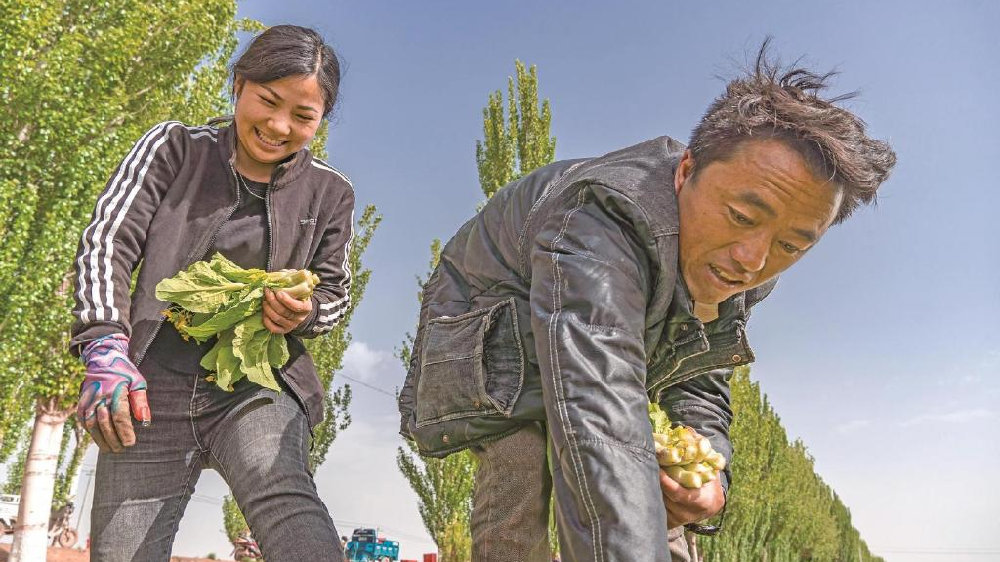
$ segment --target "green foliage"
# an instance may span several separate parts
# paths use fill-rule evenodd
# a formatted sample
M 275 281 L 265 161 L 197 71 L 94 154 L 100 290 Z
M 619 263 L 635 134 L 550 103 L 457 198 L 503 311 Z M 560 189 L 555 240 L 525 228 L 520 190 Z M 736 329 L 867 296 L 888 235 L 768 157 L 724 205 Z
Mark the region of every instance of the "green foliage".
M 789 442 L 780 420 L 755 382 L 750 381 L 748 367 L 737 368 L 731 382 L 733 418 L 730 434 L 736 452 L 732 463 L 733 481 L 728 497 L 723 532 L 713 538 L 698 540 L 706 562 L 722 562 L 737 560 L 862 562 L 880 562 L 882 558 L 872 555 L 852 524 L 848 509 L 814 471 L 813 460 L 800 440 Z
M 224 530 L 229 541 L 233 542 L 243 530 L 248 528 L 246 521 L 239 509 L 234 498 L 230 495 L 226 495 L 223 500 L 223 514 Z
M 528 71 L 523 63 L 515 60 L 516 78 L 508 77 L 508 108 L 505 116 L 503 95 L 499 90 L 489 95 L 487 107 L 483 109 L 484 140 L 476 142 L 476 157 L 481 189 L 488 200 L 500 187 L 554 160 L 555 139 L 549 137 L 551 117 L 548 99 L 539 106 L 537 86 L 537 69 L 533 65 Z M 467 450 L 441 459 L 420 457 L 413 443 L 408 442 L 397 450 L 397 465 L 418 497 L 420 513 L 426 529 L 438 546 L 443 562 L 459 562 L 471 559 L 471 536 L 469 527 L 476 464 L 473 456 Z M 414 337 L 409 333 L 397 354 L 406 369 L 409 365 Z M 428 277 L 439 261 L 442 241 L 435 239 L 432 243 Z M 422 288 L 425 281 L 418 277 L 418 285 Z M 553 553 L 559 548 L 553 543 Z
M 405 441 L 406 448 L 400 447 L 397 451 L 397 464 L 401 472 L 410 484 L 418 498 L 418 509 L 425 527 L 438 546 L 441 556 L 441 562 L 461 562 L 471 559 L 471 535 L 469 530 L 476 465 L 475 459 L 469 451 L 453 454 L 443 459 L 421 458 L 413 442 Z
M 442 562 L 457 562 L 470 560 L 472 555 L 472 539 L 469 533 L 469 522 L 464 520 L 459 513 L 455 513 L 450 521 L 446 524 L 442 539 L 438 544 L 442 544 L 440 554 L 440 558 Z
M 24 469 L 30 441 L 24 440 L 21 444 L 12 460 L 6 467 L 6 472 L 7 479 L 3 487 L 3 494 L 10 494 L 19 495 L 21 491 L 21 486 Z
M 5 243 L 0 249 L 0 389 L 0 406 L 5 412 L 0 424 L 0 461 L 12 450 L 9 439 L 21 438 L 36 396 L 56 398 L 67 408 L 76 398 L 83 372 L 80 362 L 66 352 L 72 310 L 72 262 L 81 232 L 111 171 L 137 138 L 154 123 L 172 118 L 200 124 L 225 106 L 225 66 L 236 44 L 235 33 L 244 23 L 234 21 L 235 0 L 184 0 L 150 3 L 137 0 L 113 0 L 96 4 L 78 1 L 0 0 L 0 229 Z
M 75 502 L 79 499 L 71 496 L 71 486 L 75 480 L 84 457 L 91 442 L 90 436 L 76 421 L 75 414 L 67 420 L 64 426 L 64 435 L 60 452 L 59 470 L 56 477 L 52 503 L 52 509 L 57 510 L 71 501 Z M 72 453 L 68 463 L 63 462 L 67 452 L 72 447 Z M 72 435 L 73 439 L 68 438 Z M 77 508 L 83 507 L 78 505 Z
M 488 104 L 483 110 L 484 140 L 476 142 L 476 157 L 481 187 L 487 198 L 508 183 L 554 160 L 556 139 L 549 136 L 551 119 L 549 100 L 543 100 L 539 108 L 537 69 L 533 64 L 528 71 L 520 61 L 515 61 L 516 77 L 508 77 L 508 93 L 507 114 L 505 118 L 503 98 L 500 89 L 489 95 Z

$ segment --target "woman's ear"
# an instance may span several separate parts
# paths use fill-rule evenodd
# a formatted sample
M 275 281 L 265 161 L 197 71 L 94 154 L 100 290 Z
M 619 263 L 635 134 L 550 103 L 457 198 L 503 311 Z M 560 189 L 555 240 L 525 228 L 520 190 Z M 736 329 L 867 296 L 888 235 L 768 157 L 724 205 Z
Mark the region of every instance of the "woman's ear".
M 239 98 L 245 85 L 246 79 L 243 77 L 238 75 L 234 77 L 233 93 L 235 98 Z

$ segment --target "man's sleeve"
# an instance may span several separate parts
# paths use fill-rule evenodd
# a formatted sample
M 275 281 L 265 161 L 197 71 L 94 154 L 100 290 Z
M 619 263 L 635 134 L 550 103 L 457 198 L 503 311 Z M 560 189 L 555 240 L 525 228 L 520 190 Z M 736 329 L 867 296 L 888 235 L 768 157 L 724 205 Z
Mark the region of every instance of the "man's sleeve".
M 733 448 L 729 436 L 729 429 L 733 416 L 730 404 L 730 394 L 729 379 L 732 375 L 732 368 L 724 368 L 711 371 L 665 389 L 659 398 L 660 405 L 668 414 L 671 421 L 692 427 L 701 435 L 709 439 L 714 450 L 722 454 L 727 459 L 726 467 L 721 475 L 721 484 L 728 494 L 731 477 L 730 463 L 733 455 Z
M 354 233 L 354 217 L 355 201 L 353 188 L 348 184 L 333 216 L 325 229 L 321 240 L 308 268 L 319 277 L 320 283 L 315 287 L 312 299 L 312 310 L 309 315 L 291 334 L 303 338 L 314 338 L 330 331 L 344 318 L 351 306 L 350 292 L 352 281 L 352 274 L 349 259 L 349 252 Z
M 554 484 L 562 554 L 571 560 L 667 562 L 667 525 L 647 411 L 648 400 L 645 388 L 646 365 L 643 340 L 650 273 L 650 250 L 642 245 L 635 228 L 645 228 L 641 213 L 630 200 L 603 186 L 588 184 L 567 196 L 564 210 L 552 214 L 531 248 L 531 319 L 542 380 L 548 429 L 552 442 Z
M 130 317 L 130 289 L 132 272 L 141 258 L 149 225 L 160 203 L 173 180 L 182 161 L 186 128 L 180 122 L 165 122 L 152 127 L 134 146 L 117 168 L 98 198 L 89 224 L 83 231 L 74 263 L 74 321 L 69 351 L 78 356 L 81 344 L 116 332 L 131 335 Z

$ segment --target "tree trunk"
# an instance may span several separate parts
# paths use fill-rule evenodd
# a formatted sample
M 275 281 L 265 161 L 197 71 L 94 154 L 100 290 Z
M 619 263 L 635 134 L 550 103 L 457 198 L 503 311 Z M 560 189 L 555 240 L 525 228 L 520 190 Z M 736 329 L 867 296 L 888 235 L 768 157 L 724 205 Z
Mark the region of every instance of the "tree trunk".
M 19 510 L 9 562 L 39 562 L 45 560 L 48 540 L 48 527 L 63 425 L 73 409 L 59 410 L 55 398 L 39 398 L 36 403 L 36 414 L 31 443 L 24 469 Z

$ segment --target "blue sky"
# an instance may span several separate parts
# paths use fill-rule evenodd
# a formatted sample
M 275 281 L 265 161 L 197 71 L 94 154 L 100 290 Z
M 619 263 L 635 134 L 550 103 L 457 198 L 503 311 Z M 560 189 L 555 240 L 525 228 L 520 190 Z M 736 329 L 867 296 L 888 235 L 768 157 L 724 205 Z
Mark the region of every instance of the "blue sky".
M 481 203 L 474 157 L 475 140 L 482 137 L 481 110 L 490 91 L 505 87 L 516 58 L 539 67 L 540 95 L 551 100 L 557 159 L 593 156 L 666 133 L 685 142 L 701 114 L 767 34 L 774 37 L 772 52 L 820 70 L 840 69 L 834 92 L 861 90 L 861 97 L 846 104 L 868 122 L 871 135 L 891 141 L 900 159 L 877 204 L 834 229 L 782 280 L 773 295 L 754 312 L 749 337 L 759 359 L 752 369 L 791 436 L 802 438 L 815 458 L 817 470 L 850 507 L 857 527 L 873 549 L 892 562 L 1000 560 L 1000 524 L 995 516 L 1000 494 L 992 483 L 1000 458 L 1000 329 L 1000 272 L 996 212 L 1000 205 L 993 166 L 1000 151 L 1000 112 L 995 101 L 1000 85 L 1000 48 L 995 38 L 1000 5 L 988 2 L 711 2 L 343 2 L 250 0 L 239 3 L 239 15 L 272 24 L 293 23 L 317 27 L 342 55 L 346 70 L 329 140 L 330 162 L 354 179 L 359 204 L 374 203 L 385 218 L 364 260 L 375 273 L 352 324 L 353 338 L 343 373 L 372 387 L 354 384 L 353 424 L 337 440 L 316 476 L 319 489 L 344 535 L 359 524 L 378 525 L 401 542 L 405 558 L 434 549 L 417 515 L 415 498 L 395 468 L 397 414 L 391 394 L 405 374 L 392 354 L 416 320 L 415 275 L 425 272 L 432 238 L 448 238 Z M 217 501 L 226 490 L 220 478 L 206 473 L 181 525 L 175 554 L 227 553 Z

